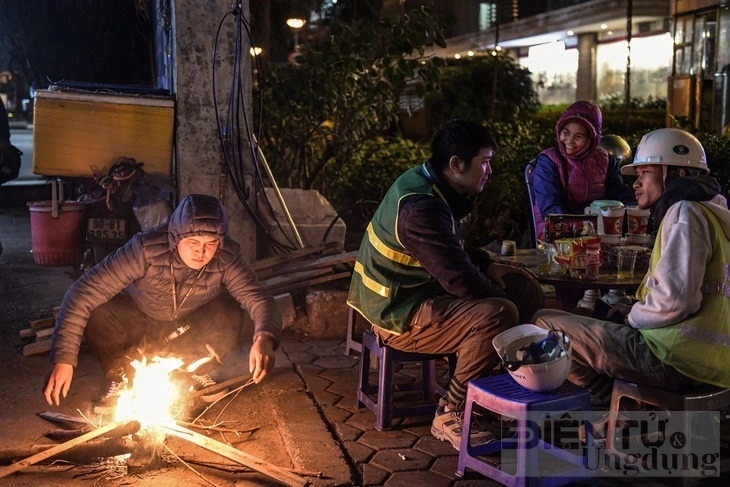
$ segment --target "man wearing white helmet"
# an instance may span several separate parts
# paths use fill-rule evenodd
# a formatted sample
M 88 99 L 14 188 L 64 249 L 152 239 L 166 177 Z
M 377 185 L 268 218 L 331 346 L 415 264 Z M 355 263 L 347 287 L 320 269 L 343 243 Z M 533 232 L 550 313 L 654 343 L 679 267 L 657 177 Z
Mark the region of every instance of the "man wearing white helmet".
M 710 176 L 703 147 L 693 135 L 680 129 L 666 128 L 647 133 L 640 141 L 633 163 L 620 169 L 623 174 L 637 176 L 633 186 L 639 207 L 652 210 L 652 221 L 657 234 L 649 268 L 632 305 L 618 304 L 610 310 L 606 321 L 549 309 L 538 311 L 532 319 L 540 327 L 562 329 L 570 336 L 573 348 L 570 381 L 591 390 L 595 404 L 605 406 L 610 398 L 613 378 L 674 390 L 686 389 L 699 382 L 730 388 L 730 230 L 730 213 L 717 181 Z

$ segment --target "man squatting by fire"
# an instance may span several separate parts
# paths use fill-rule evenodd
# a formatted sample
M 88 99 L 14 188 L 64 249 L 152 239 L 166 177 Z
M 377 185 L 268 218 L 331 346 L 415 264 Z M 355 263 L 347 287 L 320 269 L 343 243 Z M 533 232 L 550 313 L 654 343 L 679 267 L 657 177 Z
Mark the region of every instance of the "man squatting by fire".
M 166 224 L 136 234 L 124 245 L 85 273 L 69 287 L 60 306 L 52 341 L 50 369 L 45 379 L 43 394 L 50 405 L 59 405 L 61 396 L 66 397 L 71 386 L 82 337 L 86 339 L 92 354 L 99 362 L 110 384 L 106 395 L 96 404 L 95 413 L 112 412 L 125 382 L 133 380 L 132 359 L 163 354 L 182 358 L 185 364 L 209 355 L 221 362 L 240 343 L 244 314 L 248 312 L 254 324 L 253 342 L 249 355 L 249 370 L 255 383 L 259 383 L 272 371 L 281 336 L 281 318 L 273 297 L 258 280 L 250 265 L 241 254 L 239 244 L 227 236 L 228 220 L 223 206 L 212 196 L 191 194 L 181 201 Z M 216 384 L 210 373 L 190 377 L 198 388 Z

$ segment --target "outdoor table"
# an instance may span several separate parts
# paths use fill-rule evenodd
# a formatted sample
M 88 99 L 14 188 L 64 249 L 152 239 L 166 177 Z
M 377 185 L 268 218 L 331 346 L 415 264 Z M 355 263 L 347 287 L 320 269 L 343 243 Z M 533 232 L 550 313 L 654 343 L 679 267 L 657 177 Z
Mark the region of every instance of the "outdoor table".
M 524 267 L 534 272 L 538 277 L 538 282 L 547 285 L 552 285 L 555 289 L 555 295 L 558 308 L 567 311 L 574 309 L 586 290 L 593 289 L 605 290 L 616 289 L 624 290 L 629 294 L 635 291 L 641 283 L 644 276 L 643 272 L 637 271 L 632 279 L 617 279 L 615 271 L 601 271 L 597 280 L 591 280 L 573 277 L 567 272 L 543 274 L 537 272 L 537 249 L 518 249 L 514 256 L 505 256 L 489 252 L 495 262 Z

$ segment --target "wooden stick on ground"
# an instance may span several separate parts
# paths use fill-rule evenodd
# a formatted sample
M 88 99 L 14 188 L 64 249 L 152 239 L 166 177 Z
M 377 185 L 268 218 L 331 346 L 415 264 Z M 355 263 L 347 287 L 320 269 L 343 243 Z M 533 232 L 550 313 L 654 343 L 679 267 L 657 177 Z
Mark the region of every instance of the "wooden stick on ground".
M 48 458 L 68 450 L 76 446 L 103 435 L 112 431 L 118 428 L 131 428 L 127 434 L 131 434 L 139 430 L 140 424 L 136 421 L 131 421 L 127 423 L 112 422 L 86 434 L 39 453 L 15 463 L 8 467 L 0 470 L 0 478 L 2 478 L 42 461 Z
M 171 435 L 190 442 L 235 462 L 255 470 L 268 476 L 288 486 L 296 486 L 305 487 L 309 482 L 299 476 L 235 448 L 186 428 L 179 426 L 165 425 L 163 427 L 166 432 Z
M 131 440 L 129 441 L 125 438 L 112 438 L 99 441 L 92 440 L 84 444 L 80 444 L 69 450 L 56 454 L 51 458 L 36 462 L 36 464 L 46 464 L 60 460 L 80 464 L 88 464 L 92 463 L 100 458 L 111 457 L 119 455 L 131 453 L 134 446 Z M 0 465 L 7 466 L 41 452 L 57 447 L 57 444 L 43 444 L 41 445 L 34 445 L 28 448 L 24 448 L 4 450 L 0 450 Z M 70 431 L 70 433 L 75 433 L 78 431 Z
M 197 390 L 191 393 L 189 397 L 194 398 L 214 393 L 225 389 L 232 386 L 242 384 L 247 382 L 251 379 L 252 375 L 248 374 L 249 375 L 238 376 L 220 383 L 214 385 L 209 387 Z
M 49 411 L 37 413 L 38 416 L 50 422 L 61 426 L 67 429 L 76 429 L 74 430 L 84 429 L 94 425 L 82 417 L 67 415 L 60 413 Z

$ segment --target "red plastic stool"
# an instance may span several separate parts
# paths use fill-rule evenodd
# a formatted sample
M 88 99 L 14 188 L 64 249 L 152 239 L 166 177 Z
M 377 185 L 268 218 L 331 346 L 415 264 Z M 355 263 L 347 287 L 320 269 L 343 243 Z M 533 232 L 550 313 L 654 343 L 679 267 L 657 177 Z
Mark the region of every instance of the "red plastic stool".
M 533 392 L 520 386 L 506 373 L 470 381 L 468 385 L 461 444 L 456 475 L 462 477 L 468 468 L 508 486 L 557 486 L 595 477 L 595 472 L 586 466 L 595 466 L 597 462 L 597 452 L 593 438 L 589 415 L 591 410 L 589 392 L 566 381 L 560 388 L 547 393 Z M 584 412 L 588 413 L 584 422 L 588 441 L 578 451 L 564 450 L 545 441 L 543 436 L 538 435 L 539 429 L 538 419 L 553 417 L 565 420 L 566 413 L 573 419 L 581 420 Z M 473 424 L 473 411 L 476 404 L 496 414 L 514 418 L 517 423 L 516 436 L 501 439 L 484 445 L 471 445 L 469 440 Z M 502 452 L 502 465 L 494 465 L 480 456 Z M 501 468 L 508 452 L 516 465 L 513 474 Z M 546 469 L 540 465 L 548 462 L 553 471 L 554 475 L 541 475 Z M 581 412 L 571 415 L 572 410 Z
M 421 390 L 423 400 L 432 401 L 436 395 L 441 396 L 445 395 L 445 390 L 437 383 L 435 365 L 437 360 L 446 356 L 401 351 L 380 343 L 378 337 L 370 330 L 363 331 L 362 348 L 360 360 L 356 408 L 366 407 L 376 414 L 376 430 L 389 429 L 393 418 L 434 415 L 438 404 L 434 401 L 424 404 L 402 405 L 396 405 L 394 395 L 395 391 L 408 391 Z M 394 384 L 394 364 L 407 362 L 420 362 L 422 373 L 420 381 L 408 384 Z M 378 384 L 372 384 L 369 380 L 369 374 L 371 358 L 371 351 L 379 360 Z M 453 375 L 456 362 L 456 354 L 448 355 L 450 375 Z M 371 395 L 375 395 L 375 399 L 371 399 Z

